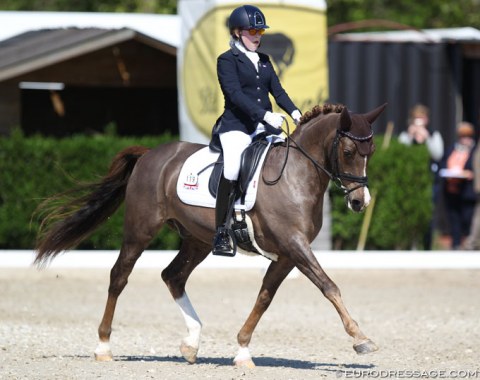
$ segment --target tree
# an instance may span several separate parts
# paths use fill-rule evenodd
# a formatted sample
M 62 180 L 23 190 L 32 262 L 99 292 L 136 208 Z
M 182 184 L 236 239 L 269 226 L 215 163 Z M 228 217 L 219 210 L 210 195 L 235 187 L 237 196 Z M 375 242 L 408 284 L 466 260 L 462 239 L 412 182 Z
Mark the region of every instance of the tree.
M 328 17 L 328 25 L 331 26 L 343 23 L 368 19 L 383 19 L 397 22 L 420 29 L 458 27 L 470 26 L 480 28 L 480 2 L 476 0 L 458 0 L 454 1 L 436 0 L 432 0 L 425 2 L 414 0 L 326 0 L 328 7 L 327 13 Z
M 453 1 L 437 0 L 422 1 L 414 0 L 326 0 L 327 6 L 328 25 L 331 26 L 343 23 L 368 19 L 383 19 L 393 21 L 417 28 L 437 28 L 471 26 L 480 29 L 480 0 L 457 0 Z M 34 11 L 67 11 L 90 12 L 130 12 L 176 14 L 177 10 L 177 0 L 37 0 L 0 0 L 0 9 L 5 10 Z
M 100 1 L 96 0 L 0 0 L 0 9 L 5 10 L 30 11 L 58 11 L 81 12 L 128 12 L 151 13 L 158 13 L 175 14 L 177 11 L 177 0 L 104 0 Z

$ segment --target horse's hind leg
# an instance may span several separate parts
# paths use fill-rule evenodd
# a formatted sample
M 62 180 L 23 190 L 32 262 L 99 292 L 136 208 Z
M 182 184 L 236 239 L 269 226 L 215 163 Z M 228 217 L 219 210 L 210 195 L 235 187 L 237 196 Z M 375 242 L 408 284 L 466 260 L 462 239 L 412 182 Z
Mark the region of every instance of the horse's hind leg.
M 185 285 L 192 271 L 207 257 L 211 250 L 211 245 L 206 244 L 192 237 L 187 237 L 182 243 L 180 251 L 168 267 L 163 270 L 162 277 L 174 299 L 180 309 L 186 324 L 188 334 L 182 341 L 180 348 L 181 353 L 187 362 L 191 363 L 195 363 L 199 346 L 202 324 L 193 307 L 185 291 Z
M 253 309 L 237 336 L 237 340 L 239 345 L 239 350 L 234 360 L 234 364 L 237 366 L 251 368 L 255 367 L 248 348 L 254 330 L 262 316 L 269 306 L 280 285 L 294 267 L 293 263 L 285 257 L 281 257 L 278 262 L 272 262 L 269 267 L 264 277 L 262 285 Z
M 144 243 L 140 244 L 125 243 L 124 240 L 119 256 L 110 273 L 110 283 L 108 291 L 108 297 L 103 317 L 98 329 L 99 343 L 95 351 L 95 359 L 98 361 L 110 361 L 113 359 L 110 347 L 110 337 L 112 329 L 112 323 L 117 301 L 119 296 L 127 284 L 129 276 L 136 262 L 141 255 L 146 246 Z

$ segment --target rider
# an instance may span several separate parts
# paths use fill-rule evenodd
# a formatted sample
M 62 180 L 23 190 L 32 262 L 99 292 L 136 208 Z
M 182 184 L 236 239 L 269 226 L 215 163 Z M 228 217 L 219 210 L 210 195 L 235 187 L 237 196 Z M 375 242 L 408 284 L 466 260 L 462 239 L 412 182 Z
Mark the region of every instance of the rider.
M 268 27 L 264 15 L 260 9 L 251 5 L 243 5 L 233 10 L 228 21 L 228 26 L 230 30 L 230 49 L 219 56 L 217 60 L 217 75 L 225 100 L 224 111 L 214 131 L 219 137 L 223 151 L 224 159 L 224 171 L 219 183 L 216 202 L 216 233 L 213 243 L 213 255 L 231 256 L 235 254 L 231 246 L 228 231 L 228 214 L 235 200 L 235 193 L 236 183 L 239 173 L 242 153 L 252 141 L 257 134 L 264 132 L 271 134 L 278 135 L 282 133 L 281 127 L 285 118 L 284 114 L 272 112 L 272 105 L 269 98 L 270 93 L 279 107 L 289 114 L 296 124 L 300 120 L 301 114 L 281 85 L 268 56 L 262 53 L 257 53 L 263 35 Z

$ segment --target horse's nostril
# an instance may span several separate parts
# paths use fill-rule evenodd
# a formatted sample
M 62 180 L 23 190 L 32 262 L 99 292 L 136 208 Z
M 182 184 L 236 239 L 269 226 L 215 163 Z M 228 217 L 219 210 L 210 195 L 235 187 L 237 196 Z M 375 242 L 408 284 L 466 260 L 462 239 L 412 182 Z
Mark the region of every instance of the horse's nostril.
M 357 199 L 353 199 L 351 202 L 352 209 L 355 211 L 360 211 L 362 208 L 363 204 L 364 203 Z

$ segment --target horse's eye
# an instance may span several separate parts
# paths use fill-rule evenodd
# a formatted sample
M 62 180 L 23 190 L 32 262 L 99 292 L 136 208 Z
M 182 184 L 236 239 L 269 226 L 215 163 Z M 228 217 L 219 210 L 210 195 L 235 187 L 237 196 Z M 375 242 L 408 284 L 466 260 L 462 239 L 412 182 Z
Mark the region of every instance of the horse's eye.
M 354 157 L 353 156 L 353 152 L 350 150 L 344 150 L 344 156 L 348 158 Z

